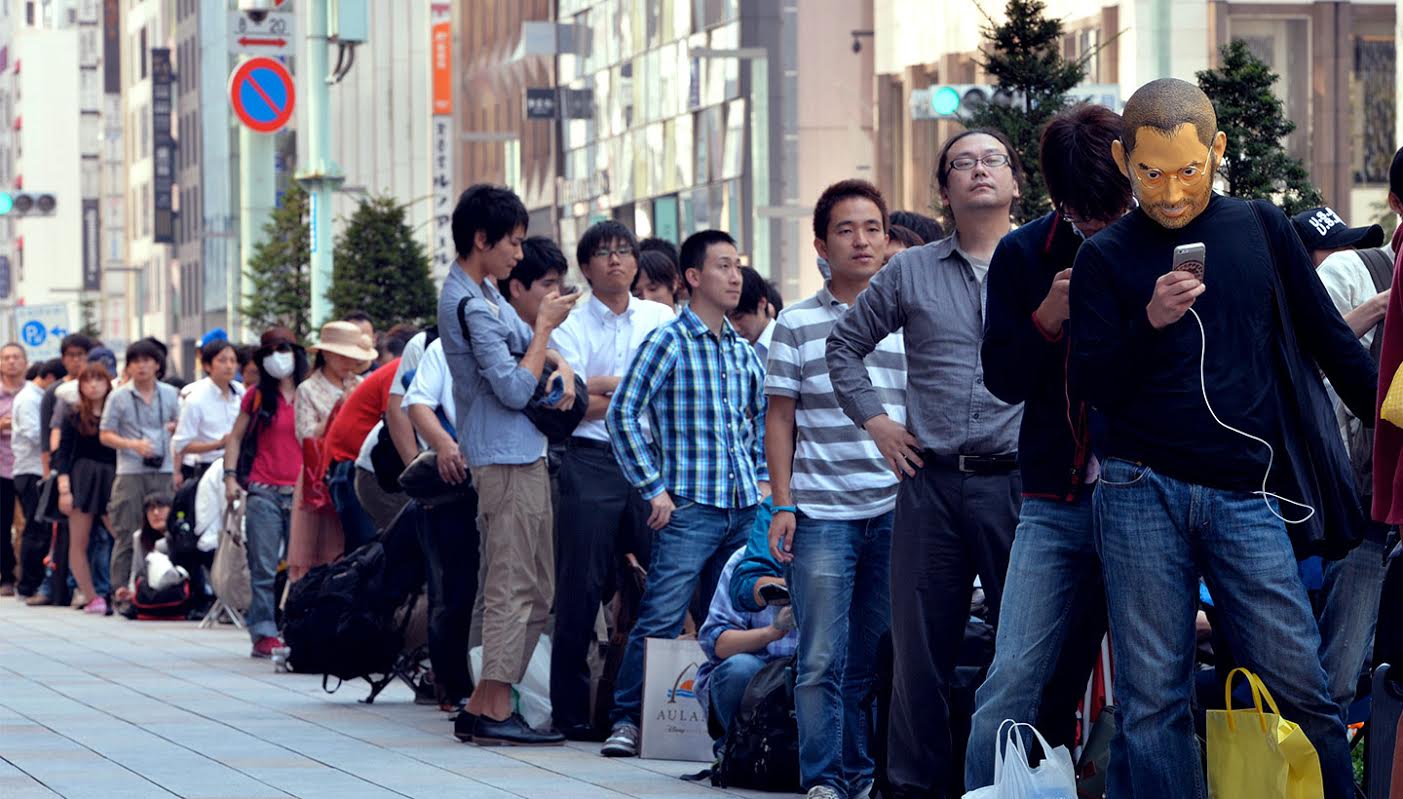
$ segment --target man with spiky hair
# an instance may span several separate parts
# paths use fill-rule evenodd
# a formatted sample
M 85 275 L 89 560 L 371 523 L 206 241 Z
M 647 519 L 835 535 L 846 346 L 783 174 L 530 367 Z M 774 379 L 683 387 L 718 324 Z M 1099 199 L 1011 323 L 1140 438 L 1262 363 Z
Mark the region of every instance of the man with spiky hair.
M 1098 487 L 1093 500 L 1116 665 L 1116 688 L 1127 763 L 1137 799 L 1204 796 L 1204 781 L 1190 708 L 1199 579 L 1207 581 L 1234 656 L 1269 686 L 1285 717 L 1298 724 L 1318 752 L 1327 799 L 1348 799 L 1355 792 L 1345 731 L 1318 656 L 1320 638 L 1297 566 L 1297 553 L 1341 556 L 1364 523 L 1348 462 L 1319 373 L 1322 369 L 1345 402 L 1360 416 L 1372 415 L 1376 370 L 1316 278 L 1312 262 L 1286 215 L 1269 203 L 1223 197 L 1212 192 L 1213 173 L 1228 146 L 1208 97 L 1192 83 L 1162 78 L 1137 90 L 1124 108 L 1121 134 L 1108 155 L 1130 181 L 1140 206 L 1080 246 L 1070 285 L 1073 384 L 1105 419 Z M 1197 270 L 1176 269 L 1176 248 L 1190 246 Z

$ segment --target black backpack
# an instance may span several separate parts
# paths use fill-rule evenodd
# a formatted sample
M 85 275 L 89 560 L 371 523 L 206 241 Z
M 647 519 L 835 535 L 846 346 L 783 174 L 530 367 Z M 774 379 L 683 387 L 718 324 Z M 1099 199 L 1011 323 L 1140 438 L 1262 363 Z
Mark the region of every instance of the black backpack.
M 747 686 L 738 709 L 726 734 L 718 763 L 712 772 L 712 785 L 719 787 L 732 787 L 775 792 L 801 792 L 798 729 L 795 707 L 795 659 L 791 657 L 769 661 L 755 675 Z
M 282 636 L 290 650 L 287 666 L 297 673 L 323 674 L 323 686 L 330 692 L 329 677 L 343 681 L 362 677 L 373 686 L 372 700 L 395 676 L 395 666 L 404 646 L 404 622 L 396 621 L 397 614 L 407 622 L 410 613 L 398 614 L 402 607 L 412 610 L 425 574 L 417 543 L 417 511 L 411 502 L 379 537 L 334 562 L 315 567 L 292 585 L 283 611 Z
M 195 510 L 199 479 L 188 479 L 172 497 L 168 528 L 165 534 L 169 554 L 173 561 L 186 559 L 198 552 L 198 536 L 196 532 L 196 517 Z

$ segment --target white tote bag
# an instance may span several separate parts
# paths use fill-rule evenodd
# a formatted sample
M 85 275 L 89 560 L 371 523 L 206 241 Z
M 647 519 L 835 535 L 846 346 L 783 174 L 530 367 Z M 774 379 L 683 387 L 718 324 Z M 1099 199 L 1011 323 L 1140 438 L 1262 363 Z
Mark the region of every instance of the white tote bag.
M 640 754 L 643 758 L 704 762 L 713 760 L 712 740 L 707 731 L 706 715 L 694 690 L 695 679 L 699 666 L 707 661 L 698 641 L 648 638 L 645 643 L 645 674 L 643 686 Z
M 995 742 L 994 784 L 968 792 L 962 799 L 1077 799 L 1075 772 L 1070 753 L 1066 747 L 1052 747 L 1032 724 L 1014 722 L 1010 718 L 1001 724 Z M 1028 729 L 1041 744 L 1045 757 L 1038 765 L 1030 767 L 1022 736 L 1017 733 L 1020 727 Z

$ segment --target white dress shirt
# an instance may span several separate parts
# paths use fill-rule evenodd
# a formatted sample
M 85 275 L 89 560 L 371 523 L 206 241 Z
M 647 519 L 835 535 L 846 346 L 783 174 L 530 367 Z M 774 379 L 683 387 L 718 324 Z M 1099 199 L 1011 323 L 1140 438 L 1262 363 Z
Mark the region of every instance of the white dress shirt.
M 42 437 L 46 431 L 40 430 L 40 407 L 44 393 L 32 381 L 27 383 L 16 396 L 11 410 L 12 420 L 12 433 L 11 442 L 14 459 L 14 476 L 27 475 L 42 476 L 41 453 L 43 449 Z
M 435 410 L 442 408 L 445 418 L 456 421 L 456 406 L 446 358 L 440 340 L 436 340 L 430 343 L 419 362 L 410 385 L 404 395 L 402 406 L 407 412 L 410 405 L 423 405 Z M 421 437 L 419 441 L 421 449 L 428 449 Z
M 176 452 L 193 443 L 217 441 L 230 433 L 239 414 L 243 389 L 240 383 L 231 382 L 228 393 L 223 391 L 211 380 L 207 382 L 198 380 L 182 405 L 173 441 Z M 223 448 L 195 455 L 197 462 L 210 464 L 223 457 Z
M 611 376 L 622 377 L 647 335 L 676 316 L 672 309 L 663 304 L 630 296 L 627 308 L 622 314 L 614 314 L 597 296 L 591 296 L 585 304 L 575 308 L 551 336 L 550 344 L 582 379 L 588 382 L 591 378 Z M 596 421 L 582 421 L 573 433 L 574 436 L 605 442 L 610 441 L 605 422 L 601 419 Z

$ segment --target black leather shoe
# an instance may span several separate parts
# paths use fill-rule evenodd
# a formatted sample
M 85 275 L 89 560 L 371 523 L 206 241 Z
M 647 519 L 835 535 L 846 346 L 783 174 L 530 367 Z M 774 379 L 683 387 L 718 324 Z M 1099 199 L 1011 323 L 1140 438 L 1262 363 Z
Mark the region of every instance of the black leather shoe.
M 454 727 L 454 735 L 460 741 L 466 743 L 471 743 L 473 739 L 473 731 L 478 718 L 464 710 L 453 717 Z
M 483 716 L 477 717 L 472 730 L 472 743 L 482 746 L 558 746 L 564 743 L 565 737 L 558 732 L 552 731 L 546 732 L 538 731 L 530 727 L 519 713 L 514 713 L 506 719 L 499 721 Z
M 562 733 L 567 740 L 581 742 L 603 742 L 605 736 L 593 726 L 588 724 L 580 724 L 576 725 L 557 725 L 557 729 Z

